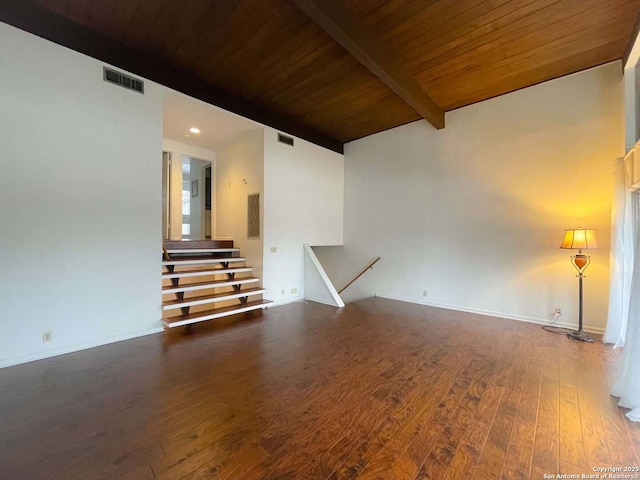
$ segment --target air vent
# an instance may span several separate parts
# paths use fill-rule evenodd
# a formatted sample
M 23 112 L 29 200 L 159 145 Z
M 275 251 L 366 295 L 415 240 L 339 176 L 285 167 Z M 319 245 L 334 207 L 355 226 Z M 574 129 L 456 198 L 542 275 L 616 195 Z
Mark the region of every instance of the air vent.
M 143 94 L 144 94 L 144 82 L 140 80 L 130 76 L 111 69 L 103 66 L 103 80 L 123 87 L 137 92 Z
M 260 216 L 259 211 L 260 197 L 259 193 L 248 195 L 247 227 L 247 238 L 260 238 Z
M 294 146 L 294 138 L 278 133 L 278 142 L 285 144 L 289 146 Z

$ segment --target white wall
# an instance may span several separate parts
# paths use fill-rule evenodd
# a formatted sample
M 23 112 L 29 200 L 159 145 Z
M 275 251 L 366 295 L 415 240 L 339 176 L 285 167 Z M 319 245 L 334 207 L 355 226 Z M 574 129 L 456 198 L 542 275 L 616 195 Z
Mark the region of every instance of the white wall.
M 366 261 L 381 255 L 382 261 L 358 281 L 359 296 L 377 294 L 406 300 L 541 322 L 549 321 L 555 307 L 561 307 L 563 323 L 577 322 L 577 280 L 568 256 L 576 252 L 558 249 L 565 229 L 580 226 L 596 229 L 601 249 L 589 252 L 593 260 L 585 280 L 585 324 L 595 330 L 603 330 L 607 316 L 610 216 L 613 160 L 624 153 L 624 120 L 620 63 L 616 62 L 519 91 L 448 113 L 445 130 L 437 131 L 422 120 L 349 143 L 345 151 L 345 249 L 314 249 L 331 277 L 345 279 L 365 266 Z
M 264 136 L 264 285 L 267 290 L 265 297 L 278 302 L 294 301 L 304 297 L 304 260 L 303 245 L 342 245 L 343 238 L 344 156 L 297 138 L 293 147 L 277 142 L 277 130 L 265 126 Z
M 216 207 L 216 226 L 217 238 L 230 238 L 234 240 L 234 246 L 240 249 L 240 254 L 247 259 L 247 265 L 253 267 L 253 275 L 262 278 L 263 272 L 263 210 L 264 200 L 263 195 L 264 145 L 263 128 L 258 129 L 241 134 L 216 152 L 216 169 L 214 173 Z M 256 193 L 260 193 L 260 205 L 261 233 L 260 238 L 247 238 L 247 195 Z
M 102 81 L 102 63 L 0 23 L 0 130 L 2 134 L 0 188 L 0 301 L 2 308 L 0 327 L 0 367 L 160 330 L 161 155 L 162 101 L 159 87 L 147 81 L 144 96 Z M 43 331 L 52 331 L 52 343 L 42 343 Z

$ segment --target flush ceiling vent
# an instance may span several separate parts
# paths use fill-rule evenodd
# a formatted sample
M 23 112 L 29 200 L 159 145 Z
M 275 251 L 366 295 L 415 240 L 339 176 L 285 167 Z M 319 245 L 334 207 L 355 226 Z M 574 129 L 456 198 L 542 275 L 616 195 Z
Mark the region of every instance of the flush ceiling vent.
M 289 136 L 278 133 L 278 142 L 285 144 L 289 146 L 294 146 L 294 138 Z
M 103 80 L 107 82 L 115 84 L 127 89 L 135 91 L 139 93 L 144 94 L 144 82 L 140 80 L 112 69 L 103 66 Z

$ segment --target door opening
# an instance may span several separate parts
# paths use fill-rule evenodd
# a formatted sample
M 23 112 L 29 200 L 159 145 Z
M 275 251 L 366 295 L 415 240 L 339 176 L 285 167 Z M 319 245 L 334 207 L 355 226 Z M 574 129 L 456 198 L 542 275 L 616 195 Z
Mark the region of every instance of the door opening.
M 182 161 L 181 220 L 181 238 L 186 239 L 211 239 L 212 203 L 212 191 L 211 186 L 212 176 L 211 162 L 184 155 Z
M 162 218 L 163 240 L 202 239 L 211 239 L 213 235 L 214 190 L 213 186 L 214 178 L 214 171 L 211 160 L 205 160 L 184 154 L 180 158 L 179 153 L 173 159 L 172 152 L 163 151 L 162 168 Z
M 171 153 L 163 151 L 162 156 L 162 239 L 167 241 L 170 237 L 170 210 L 171 188 Z

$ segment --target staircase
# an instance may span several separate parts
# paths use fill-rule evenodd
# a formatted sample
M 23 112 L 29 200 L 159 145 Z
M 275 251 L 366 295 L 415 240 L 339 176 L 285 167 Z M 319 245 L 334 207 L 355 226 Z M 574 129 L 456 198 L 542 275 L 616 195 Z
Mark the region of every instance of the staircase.
M 239 249 L 233 247 L 233 241 L 197 240 L 187 241 L 164 241 L 163 246 L 162 276 L 163 314 L 163 325 L 168 328 L 191 325 L 195 323 L 265 308 L 271 301 L 262 299 L 262 295 L 266 290 L 260 287 L 260 279 L 252 276 L 252 268 L 245 266 L 245 258 L 239 256 Z

